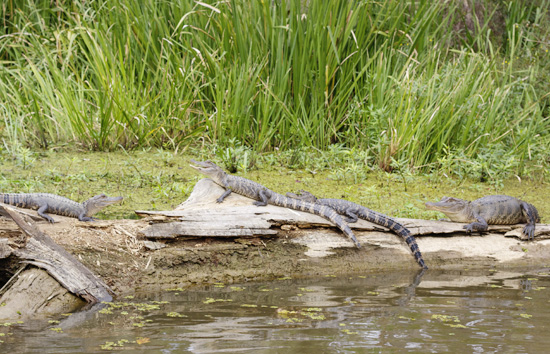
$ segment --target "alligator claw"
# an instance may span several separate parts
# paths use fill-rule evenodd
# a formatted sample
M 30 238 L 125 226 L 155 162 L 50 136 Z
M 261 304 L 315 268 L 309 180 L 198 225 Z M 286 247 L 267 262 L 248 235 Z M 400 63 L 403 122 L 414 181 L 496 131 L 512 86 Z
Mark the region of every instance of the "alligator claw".
M 522 234 L 526 236 L 528 241 L 534 240 L 534 235 L 535 227 L 532 225 L 528 225 L 524 227 Z

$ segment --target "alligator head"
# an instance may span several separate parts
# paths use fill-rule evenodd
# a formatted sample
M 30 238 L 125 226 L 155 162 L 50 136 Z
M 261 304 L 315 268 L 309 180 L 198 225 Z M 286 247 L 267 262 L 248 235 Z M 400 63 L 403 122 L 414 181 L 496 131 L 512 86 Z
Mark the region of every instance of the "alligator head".
M 471 213 L 469 201 L 451 197 L 444 197 L 438 202 L 426 202 L 425 207 L 430 210 L 435 210 L 443 213 L 453 221 L 458 222 L 469 222 Z
M 314 203 L 319 199 L 309 192 L 302 189 L 302 190 L 299 191 L 299 194 L 296 194 L 288 192 L 287 191 L 286 196 L 290 198 L 302 200 L 308 202 Z
M 191 158 L 192 165 L 189 165 L 193 168 L 212 179 L 212 180 L 218 184 L 223 184 L 223 181 L 227 175 L 225 171 L 220 167 L 214 163 L 209 160 L 207 161 L 196 161 Z
M 123 197 L 108 197 L 104 194 L 100 194 L 93 197 L 83 202 L 83 205 L 86 210 L 86 216 L 90 217 L 91 216 L 97 213 L 104 208 L 112 204 L 122 201 Z

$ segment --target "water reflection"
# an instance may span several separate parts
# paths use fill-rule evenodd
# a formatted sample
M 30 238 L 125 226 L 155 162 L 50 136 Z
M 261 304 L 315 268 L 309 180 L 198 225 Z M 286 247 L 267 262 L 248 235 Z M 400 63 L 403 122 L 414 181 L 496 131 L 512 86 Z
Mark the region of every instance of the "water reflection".
M 138 294 L 133 298 L 120 299 L 98 311 L 89 311 L 54 320 L 60 322 L 37 321 L 21 324 L 13 324 L 0 331 L 0 352 L 36 352 L 45 353 L 102 352 L 109 349 L 166 353 L 203 353 L 236 352 L 272 353 L 291 352 L 308 353 L 374 351 L 442 352 L 446 351 L 531 353 L 545 350 L 550 343 L 546 333 L 550 318 L 548 290 L 550 275 L 547 269 L 532 269 L 525 271 L 510 271 L 483 270 L 455 272 L 432 271 L 422 272 L 399 272 L 364 275 L 330 276 L 314 279 L 282 279 L 267 283 L 250 283 L 238 285 L 219 284 L 189 291 L 174 290 L 151 294 Z

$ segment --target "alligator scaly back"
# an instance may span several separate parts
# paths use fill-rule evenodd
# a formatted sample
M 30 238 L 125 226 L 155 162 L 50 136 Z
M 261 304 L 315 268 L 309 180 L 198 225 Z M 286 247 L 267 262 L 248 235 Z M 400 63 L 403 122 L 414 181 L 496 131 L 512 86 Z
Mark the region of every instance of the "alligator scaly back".
M 220 204 L 230 193 L 234 192 L 252 199 L 256 200 L 253 204 L 259 206 L 264 206 L 268 204 L 279 206 L 310 213 L 320 216 L 332 222 L 349 238 L 353 241 L 359 249 L 360 245 L 353 232 L 338 213 L 330 207 L 286 197 L 273 191 L 258 183 L 248 179 L 238 176 L 229 175 L 218 166 L 210 161 L 199 162 L 191 159 L 191 162 L 198 166 L 190 165 L 195 169 L 211 178 L 217 184 L 227 190 L 216 200 Z
M 292 193 L 287 193 L 287 196 L 305 201 L 312 202 L 330 207 L 340 214 L 347 215 L 346 222 L 351 223 L 357 222 L 358 218 L 386 227 L 403 238 L 411 250 L 417 263 L 423 268 L 427 268 L 420 251 L 417 242 L 408 229 L 394 219 L 381 213 L 377 212 L 358 204 L 346 200 L 326 198 L 319 199 L 309 192 L 301 190 L 299 196 Z

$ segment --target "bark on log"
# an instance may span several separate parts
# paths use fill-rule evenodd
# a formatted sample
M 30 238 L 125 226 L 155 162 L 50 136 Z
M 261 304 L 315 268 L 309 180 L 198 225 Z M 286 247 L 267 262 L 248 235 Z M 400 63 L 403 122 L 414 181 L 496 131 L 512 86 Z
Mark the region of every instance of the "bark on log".
M 9 243 L 9 239 L 5 238 L 1 238 L 0 241 L 0 259 L 6 258 L 10 256 L 12 254 L 13 250 L 10 246 Z

